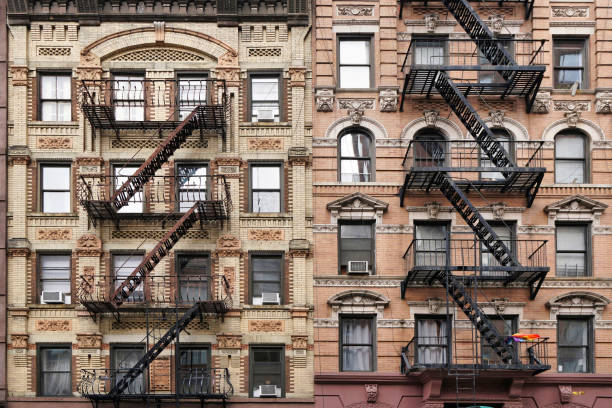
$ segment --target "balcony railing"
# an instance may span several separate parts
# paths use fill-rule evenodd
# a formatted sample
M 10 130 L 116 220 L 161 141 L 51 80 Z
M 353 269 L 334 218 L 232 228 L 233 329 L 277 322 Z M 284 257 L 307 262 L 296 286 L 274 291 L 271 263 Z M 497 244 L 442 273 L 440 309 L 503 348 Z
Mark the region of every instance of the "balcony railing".
M 528 370 L 538 372 L 550 369 L 548 351 L 548 338 L 541 338 L 533 342 L 515 342 L 508 339 L 509 347 L 513 349 L 514 358 L 509 364 L 505 363 L 487 346 L 478 339 L 471 338 L 471 331 L 462 332 L 457 330 L 457 338 L 453 340 L 445 336 L 424 336 L 414 337 L 406 346 L 402 347 L 400 369 L 403 374 L 416 370 L 451 368 L 475 368 L 485 370 Z

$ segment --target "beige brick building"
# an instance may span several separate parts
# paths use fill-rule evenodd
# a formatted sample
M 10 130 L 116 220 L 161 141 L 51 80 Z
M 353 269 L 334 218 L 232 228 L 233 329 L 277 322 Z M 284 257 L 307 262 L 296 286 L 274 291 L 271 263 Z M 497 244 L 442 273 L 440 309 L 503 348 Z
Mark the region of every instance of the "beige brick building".
M 43 3 L 25 0 L 8 4 L 8 147 L 7 374 L 7 406 L 89 406 L 91 400 L 101 404 L 259 406 L 267 395 L 266 406 L 299 406 L 313 403 L 313 343 L 311 152 L 311 37 L 308 8 L 304 2 L 180 1 L 123 2 L 107 1 Z

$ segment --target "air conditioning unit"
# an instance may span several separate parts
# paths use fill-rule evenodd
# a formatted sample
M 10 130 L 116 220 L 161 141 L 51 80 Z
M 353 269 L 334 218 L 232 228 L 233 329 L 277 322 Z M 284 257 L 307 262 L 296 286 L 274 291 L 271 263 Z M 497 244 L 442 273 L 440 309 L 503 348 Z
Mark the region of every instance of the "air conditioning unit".
M 365 274 L 369 273 L 368 262 L 366 261 L 349 261 L 348 264 L 348 273 L 351 274 Z
M 254 392 L 254 397 L 281 397 L 281 388 L 276 386 L 277 385 L 260 385 Z
M 41 298 L 41 302 L 45 304 L 64 304 L 65 302 L 65 295 L 63 292 L 49 291 L 43 291 L 42 294 Z
M 270 305 L 274 304 L 275 305 L 279 305 L 280 303 L 280 297 L 279 293 L 262 293 L 262 304 L 265 305 Z
M 273 122 L 275 118 L 274 111 L 275 110 L 269 109 L 259 109 L 255 112 L 257 112 L 257 121 L 260 122 Z

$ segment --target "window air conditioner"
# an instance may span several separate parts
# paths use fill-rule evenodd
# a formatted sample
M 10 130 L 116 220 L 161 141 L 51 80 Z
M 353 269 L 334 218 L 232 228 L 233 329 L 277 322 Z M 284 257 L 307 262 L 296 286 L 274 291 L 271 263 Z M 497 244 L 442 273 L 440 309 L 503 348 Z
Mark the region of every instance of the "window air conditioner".
M 280 303 L 280 297 L 279 293 L 262 293 L 262 304 L 265 305 L 272 305 L 270 304 L 279 305 Z
M 274 120 L 274 111 L 271 109 L 259 109 L 255 112 L 257 112 L 257 121 L 260 122 L 273 122 Z
M 276 386 L 277 385 L 260 385 L 254 392 L 254 397 L 281 397 L 281 388 Z
M 368 265 L 368 261 L 349 261 L 348 264 L 348 273 L 351 274 L 365 274 L 369 273 Z
M 65 302 L 65 295 L 63 292 L 49 291 L 43 291 L 42 294 L 41 298 L 41 302 L 45 304 L 64 304 Z

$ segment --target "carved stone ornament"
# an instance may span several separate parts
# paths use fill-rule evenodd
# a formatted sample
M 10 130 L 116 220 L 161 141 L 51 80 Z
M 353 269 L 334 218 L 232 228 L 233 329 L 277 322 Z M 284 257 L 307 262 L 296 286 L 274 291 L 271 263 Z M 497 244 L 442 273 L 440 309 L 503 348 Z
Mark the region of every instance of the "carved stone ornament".
M 373 7 L 367 6 L 337 6 L 337 14 L 340 16 L 373 16 Z
M 598 225 L 602 214 L 609 205 L 582 195 L 574 195 L 552 203 L 544 207 L 544 212 L 548 215 L 549 223 L 554 224 L 557 220 L 572 221 L 592 221 L 594 225 Z
M 292 340 L 292 347 L 294 350 L 299 349 L 307 349 L 308 345 L 308 338 L 307 336 L 293 335 L 291 336 Z
M 398 94 L 397 90 L 393 89 L 382 89 L 379 94 L 379 103 L 381 112 L 393 112 L 397 111 L 398 107 Z
M 28 67 L 24 66 L 14 66 L 10 68 L 12 78 L 12 82 L 13 86 L 27 86 L 28 82 Z
M 305 82 L 306 70 L 304 67 L 292 67 L 290 68 L 289 69 L 289 74 L 291 81 L 291 86 L 294 87 L 303 87 L 305 86 Z
M 334 90 L 330 88 L 323 88 L 317 90 L 315 96 L 316 107 L 317 111 L 322 112 L 329 112 L 333 111 L 334 99 L 335 99 L 334 94 Z
M 42 149 L 72 149 L 72 139 L 68 137 L 37 137 L 37 148 Z
M 365 388 L 366 395 L 366 399 L 368 403 L 376 403 L 378 395 L 378 384 L 364 384 Z
M 505 111 L 503 110 L 491 110 L 493 111 L 489 111 L 489 116 L 491 120 L 492 125 L 498 127 L 504 127 L 504 124 L 503 124 L 505 116 Z
M 78 256 L 100 256 L 102 252 L 102 244 L 100 239 L 96 235 L 92 234 L 85 234 L 78 238 L 76 244 L 76 251 L 75 251 Z
M 560 400 L 562 403 L 566 403 L 570 402 L 572 395 L 572 385 L 558 385 Z
M 496 14 L 489 16 L 489 22 L 491 29 L 494 33 L 499 33 L 503 30 L 504 24 L 504 16 L 500 14 Z
M 442 304 L 442 303 L 441 299 L 437 298 L 429 298 L 428 297 L 427 302 L 428 309 L 430 313 L 437 313 Z
M 218 65 L 222 67 L 238 67 L 238 55 L 232 52 L 227 52 L 219 57 L 218 61 Z
M 596 320 L 600 320 L 604 310 L 611 301 L 604 296 L 594 292 L 578 291 L 574 291 L 556 296 L 546 302 L 546 306 L 550 309 L 551 320 L 555 320 L 557 315 L 578 315 L 595 316 Z
M 79 349 L 100 349 L 102 345 L 102 336 L 98 334 L 77 334 L 77 341 Z
M 64 228 L 62 229 L 38 229 L 36 232 L 36 239 L 41 240 L 72 240 L 72 230 Z
M 570 127 L 576 127 L 580 119 L 581 111 L 577 111 L 573 110 L 575 111 L 570 111 L 565 113 L 564 115 L 566 119 L 567 125 Z
M 571 6 L 558 6 L 556 7 L 551 7 L 553 17 L 589 17 L 589 7 Z
M 282 241 L 284 238 L 284 231 L 281 229 L 248 229 L 248 240 L 269 241 Z
M 80 59 L 79 67 L 99 67 L 101 66 L 99 57 L 96 55 L 90 52 L 89 52 L 85 54 L 81 54 Z
M 344 213 L 369 211 L 376 212 L 385 212 L 389 205 L 388 203 L 360 192 L 355 192 L 335 200 L 327 204 L 326 208 L 332 212 L 340 212 Z
M 237 68 L 217 68 L 216 71 L 216 78 L 219 79 L 224 80 L 227 82 L 239 82 L 240 80 L 240 70 Z
M 596 95 L 596 100 L 595 109 L 596 113 L 608 114 L 612 113 L 612 92 L 607 91 L 605 92 L 598 92 Z
M 435 202 L 429 202 L 424 204 L 425 207 L 429 218 L 432 219 L 437 219 L 440 209 L 440 203 L 433 201 Z
M 83 266 L 83 273 L 80 280 L 79 287 L 79 292 L 83 295 L 89 294 L 93 293 L 94 288 L 95 272 L 95 267 L 91 266 Z
M 429 127 L 435 127 L 437 121 L 439 117 L 439 111 L 435 110 L 425 110 L 427 111 L 423 111 L 423 116 L 425 120 L 426 125 Z
M 72 327 L 70 320 L 37 320 L 35 325 L 36 331 L 70 331 Z
M 350 116 L 352 124 L 359 125 L 361 122 L 364 112 L 362 109 L 352 109 L 354 110 L 350 110 L 346 113 Z
M 563 101 L 559 100 L 554 102 L 554 111 L 579 111 L 581 112 L 590 110 L 590 101 Z
M 279 151 L 283 150 L 283 139 L 279 138 L 248 138 L 248 146 L 249 150 L 266 150 Z
M 503 313 L 507 305 L 508 301 L 508 299 L 504 298 L 495 298 L 491 300 L 495 309 L 498 313 Z
M 240 239 L 233 235 L 229 234 L 221 235 L 217 240 L 217 254 L 220 256 L 238 256 L 241 252 L 241 243 Z
M 503 219 L 507 206 L 505 203 L 501 202 L 499 203 L 495 203 L 491 204 L 491 210 L 494 216 L 499 219 Z
M 434 32 L 438 24 L 439 18 L 440 17 L 436 14 L 429 14 L 424 16 L 425 25 L 427 32 L 431 33 Z
M 370 110 L 374 109 L 375 105 L 375 99 L 363 98 L 357 99 L 353 98 L 351 99 L 339 99 L 338 101 L 339 109 L 356 110 Z
M 78 67 L 76 71 L 76 75 L 78 79 L 85 80 L 100 80 L 103 72 L 101 68 L 85 67 Z
M 254 332 L 282 332 L 284 329 L 284 322 L 281 320 L 249 320 L 249 331 Z
M 12 348 L 17 349 L 23 349 L 27 348 L 29 335 L 25 334 L 11 334 L 11 342 Z
M 217 340 L 218 348 L 223 349 L 241 349 L 242 343 L 242 335 L 222 334 L 217 334 Z
M 549 113 L 551 110 L 552 98 L 550 92 L 538 92 L 534 101 L 532 108 L 532 113 Z

